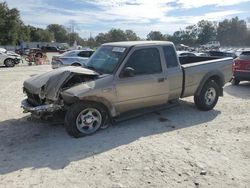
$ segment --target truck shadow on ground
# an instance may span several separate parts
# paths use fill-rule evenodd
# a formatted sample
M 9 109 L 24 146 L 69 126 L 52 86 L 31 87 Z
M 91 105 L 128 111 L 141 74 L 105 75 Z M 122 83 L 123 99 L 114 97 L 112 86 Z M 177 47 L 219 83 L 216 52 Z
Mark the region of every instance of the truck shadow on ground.
M 160 111 L 142 116 L 137 118 L 121 122 L 115 125 L 110 126 L 108 129 L 100 131 L 93 135 L 77 139 L 72 138 L 66 133 L 63 125 L 55 125 L 48 123 L 47 124 L 29 121 L 27 121 L 27 117 L 19 119 L 12 119 L 0 123 L 0 174 L 5 174 L 20 170 L 21 171 L 26 168 L 36 169 L 39 168 L 49 168 L 55 170 L 64 168 L 72 162 L 95 156 L 99 154 L 133 142 L 143 137 L 153 136 L 159 134 L 166 134 L 171 131 L 178 131 L 178 129 L 186 128 L 208 122 L 217 117 L 220 113 L 220 111 L 214 110 L 207 112 L 198 111 L 192 103 L 181 101 L 181 105 L 178 106 L 171 109 Z
M 230 94 L 228 95 L 232 95 L 232 96 L 244 99 L 250 99 L 250 82 L 241 82 L 240 84 L 236 86 L 229 84 L 224 87 L 224 92 Z

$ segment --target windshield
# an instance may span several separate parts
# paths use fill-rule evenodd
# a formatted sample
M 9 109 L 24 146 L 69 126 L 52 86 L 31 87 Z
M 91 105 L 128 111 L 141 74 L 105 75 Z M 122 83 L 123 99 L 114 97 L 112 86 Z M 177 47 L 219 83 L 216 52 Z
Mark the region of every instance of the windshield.
M 119 63 L 120 63 L 126 52 L 127 48 L 123 47 L 107 46 L 101 46 L 91 57 L 88 62 L 86 66 L 86 67 L 94 70 L 103 74 L 112 74 Z

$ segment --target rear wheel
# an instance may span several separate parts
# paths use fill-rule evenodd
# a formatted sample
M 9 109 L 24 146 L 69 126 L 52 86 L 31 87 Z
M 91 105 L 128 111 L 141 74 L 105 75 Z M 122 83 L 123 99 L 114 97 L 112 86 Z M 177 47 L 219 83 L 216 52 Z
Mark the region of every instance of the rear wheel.
M 234 85 L 239 85 L 240 82 L 241 81 L 236 78 L 234 78 L 231 80 L 231 84 Z
M 194 101 L 198 109 L 203 110 L 201 111 L 205 111 L 212 110 L 214 108 L 218 101 L 219 95 L 219 87 L 217 83 L 212 80 L 210 81 L 208 81 L 203 87 L 199 95 L 194 96 Z
M 14 67 L 15 65 L 15 61 L 12 59 L 6 59 L 4 62 L 5 66 L 8 67 Z
M 65 123 L 66 129 L 69 134 L 70 135 L 77 138 L 80 137 L 93 134 L 94 133 L 100 128 L 103 126 L 106 120 L 106 114 L 107 114 L 105 110 L 102 106 L 97 103 L 85 102 L 81 102 L 73 105 L 69 108 L 66 114 L 65 119 Z

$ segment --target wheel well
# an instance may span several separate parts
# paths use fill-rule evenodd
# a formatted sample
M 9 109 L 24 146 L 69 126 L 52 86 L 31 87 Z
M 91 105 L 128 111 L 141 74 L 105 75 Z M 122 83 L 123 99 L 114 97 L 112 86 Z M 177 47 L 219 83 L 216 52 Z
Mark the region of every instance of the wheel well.
M 3 61 L 6 62 L 8 60 L 10 60 L 15 61 L 11 58 L 7 58 Z
M 217 76 L 219 75 L 213 75 L 215 76 L 211 76 L 211 77 L 207 79 L 206 83 L 210 81 L 214 81 L 219 87 L 220 89 L 219 93 L 220 91 L 219 96 L 223 96 L 223 82 L 221 78 L 222 77 Z
M 103 108 L 106 112 L 108 116 L 109 119 L 112 120 L 113 114 L 117 112 L 113 112 L 115 111 L 111 104 L 107 101 L 103 99 L 95 98 L 94 97 L 91 101 L 91 97 L 90 99 L 76 99 L 73 104 L 72 102 L 71 105 L 77 103 L 81 102 L 88 103 L 94 103 L 99 105 L 103 107 Z
M 222 87 L 223 86 L 223 82 L 221 78 L 219 76 L 215 75 L 211 77 L 208 79 L 208 81 L 212 80 L 216 83 L 217 83 L 219 87 Z
M 6 63 L 7 60 L 11 60 L 13 64 L 14 62 L 15 64 L 14 59 L 10 58 L 6 58 L 4 61 L 4 65 L 7 66 Z
M 72 66 L 83 66 L 79 63 L 75 62 L 70 65 Z
M 195 95 L 199 95 L 199 94 L 206 83 L 207 83 L 212 80 L 219 86 L 220 90 L 219 96 L 223 96 L 223 88 L 224 82 L 222 78 L 218 75 L 213 75 L 209 77 L 204 80 L 203 81 L 200 85 L 195 93 Z

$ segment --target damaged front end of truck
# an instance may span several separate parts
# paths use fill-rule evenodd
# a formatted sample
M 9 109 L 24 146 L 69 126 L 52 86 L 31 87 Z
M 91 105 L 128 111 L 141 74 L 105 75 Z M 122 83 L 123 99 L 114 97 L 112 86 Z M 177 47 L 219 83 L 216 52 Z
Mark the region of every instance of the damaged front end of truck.
M 59 69 L 55 70 L 39 75 L 33 76 L 25 81 L 23 85 L 23 90 L 27 97 L 26 99 L 21 102 L 21 106 L 26 114 L 29 112 L 36 117 L 40 117 L 44 115 L 50 115 L 56 112 L 60 111 L 64 111 L 66 107 L 65 103 L 61 95 L 63 92 L 77 85 L 82 84 L 95 80 L 99 78 L 99 74 L 94 71 L 80 67 L 64 67 Z

